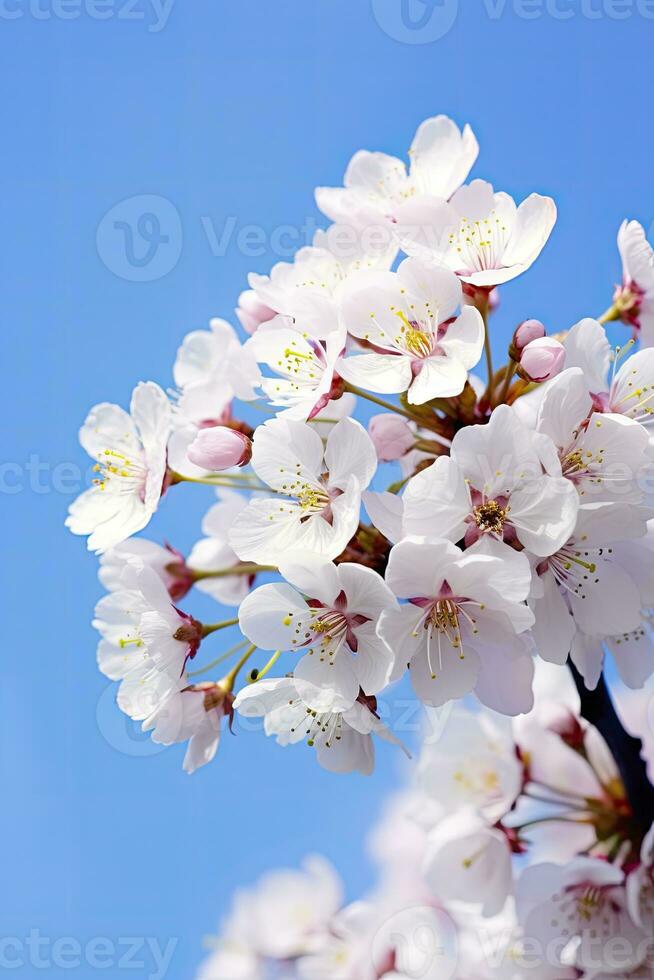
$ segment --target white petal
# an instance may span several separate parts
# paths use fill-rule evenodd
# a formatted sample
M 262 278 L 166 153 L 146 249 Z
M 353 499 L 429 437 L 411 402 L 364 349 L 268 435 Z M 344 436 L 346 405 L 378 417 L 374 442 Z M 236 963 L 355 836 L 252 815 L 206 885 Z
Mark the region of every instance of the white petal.
M 409 357 L 399 354 L 373 354 L 356 354 L 340 359 L 337 364 L 337 372 L 345 381 L 369 391 L 387 394 L 401 393 L 408 389 L 412 380 L 411 361 Z
M 372 523 L 392 543 L 397 542 L 403 535 L 402 527 L 403 515 L 403 498 L 396 494 L 388 492 L 377 492 L 367 491 L 363 493 L 363 502 Z
M 451 457 L 441 456 L 429 467 L 410 479 L 403 495 L 404 511 L 404 528 L 405 534 L 438 538 L 447 537 L 455 541 L 463 537 L 466 528 L 465 519 L 471 511 L 470 497 L 464 474 Z
M 344 490 L 352 476 L 356 477 L 362 490 L 366 488 L 372 479 L 377 469 L 377 455 L 371 439 L 361 424 L 353 419 L 345 418 L 336 424 L 328 436 L 325 451 L 325 459 L 329 472 L 329 485 Z
M 516 530 L 519 540 L 529 551 L 540 557 L 553 554 L 561 548 L 571 535 L 575 525 L 579 506 L 579 497 L 573 484 L 566 479 L 544 476 L 515 491 L 511 496 L 510 520 Z
M 264 650 L 286 650 L 300 649 L 306 645 L 304 624 L 310 619 L 306 602 L 292 587 L 283 583 L 274 583 L 261 586 L 249 594 L 242 603 L 239 612 L 239 625 L 242 632 L 252 643 Z
M 547 662 L 562 665 L 566 663 L 576 629 L 575 624 L 552 573 L 548 570 L 540 579 L 544 587 L 542 597 L 536 600 L 532 604 L 536 619 L 533 629 L 533 637 L 540 656 Z
M 276 418 L 268 421 L 257 428 L 253 442 L 252 466 L 260 479 L 276 490 L 283 490 L 291 484 L 299 481 L 314 483 L 320 475 L 323 456 L 323 445 L 320 437 L 309 424 L 282 418 Z
M 461 550 L 448 540 L 433 540 L 428 543 L 405 540 L 391 548 L 386 574 L 386 582 L 395 595 L 402 599 L 417 598 L 430 598 L 438 596 L 443 582 L 447 577 L 449 568 L 461 557 Z
M 611 355 L 611 348 L 604 327 L 592 318 L 584 318 L 572 327 L 565 338 L 564 343 L 566 350 L 566 368 L 577 367 L 583 371 L 589 391 L 598 394 L 608 390 L 608 384 L 607 380 Z
M 293 672 L 298 692 L 307 705 L 320 713 L 342 712 L 353 705 L 359 693 L 359 683 L 349 654 L 342 652 L 332 659 L 322 658 L 317 649 L 314 653 L 307 653 L 299 662 Z
M 421 360 L 419 372 L 414 378 L 408 390 L 408 400 L 410 404 L 420 405 L 435 398 L 450 397 L 459 394 L 463 389 L 467 380 L 467 372 L 462 363 L 454 357 L 435 355 Z

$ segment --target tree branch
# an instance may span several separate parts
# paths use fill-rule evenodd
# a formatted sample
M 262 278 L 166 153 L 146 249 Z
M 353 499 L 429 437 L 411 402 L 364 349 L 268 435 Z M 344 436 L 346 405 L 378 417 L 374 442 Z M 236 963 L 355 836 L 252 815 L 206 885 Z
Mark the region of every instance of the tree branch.
M 617 764 L 633 814 L 633 818 L 644 836 L 654 822 L 654 788 L 648 776 L 646 764 L 642 756 L 642 741 L 626 732 L 617 714 L 604 678 L 603 673 L 595 690 L 589 691 L 575 665 L 569 659 L 568 663 L 581 701 L 581 715 L 602 734 Z

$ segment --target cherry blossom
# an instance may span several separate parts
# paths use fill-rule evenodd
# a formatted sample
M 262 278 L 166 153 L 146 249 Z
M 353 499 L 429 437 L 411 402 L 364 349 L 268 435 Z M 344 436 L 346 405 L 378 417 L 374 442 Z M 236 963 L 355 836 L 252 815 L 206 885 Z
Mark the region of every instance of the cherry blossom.
M 316 191 L 316 200 L 319 208 L 334 221 L 352 222 L 354 216 L 360 216 L 359 221 L 371 224 L 376 219 L 394 217 L 401 203 L 415 195 L 447 199 L 457 190 L 467 177 L 477 157 L 479 148 L 473 133 L 467 124 L 461 132 L 452 120 L 442 114 L 424 121 L 417 130 L 409 152 L 410 168 L 408 175 L 404 163 L 396 158 L 380 152 L 358 151 L 350 161 L 345 174 L 343 188 L 320 187 Z
M 261 380 L 261 387 L 271 403 L 284 409 L 280 414 L 292 419 L 303 421 L 314 418 L 333 398 L 341 395 L 343 390 L 335 371 L 337 361 L 343 351 L 345 343 L 345 332 L 337 330 L 333 331 L 322 342 L 307 336 L 298 330 L 290 318 L 280 316 L 260 328 L 248 343 L 257 361 L 265 363 L 277 376 Z
M 252 467 L 261 480 L 275 492 L 276 496 L 251 501 L 243 512 L 236 517 L 230 535 L 230 545 L 242 560 L 276 565 L 288 550 L 304 550 L 332 559 L 341 553 L 356 531 L 359 522 L 361 493 L 368 485 L 376 469 L 376 454 L 371 440 L 361 425 L 350 419 L 343 419 L 331 430 L 324 447 L 319 435 L 307 424 L 278 417 L 259 427 L 254 437 Z
M 261 649 L 307 651 L 294 667 L 296 681 L 307 681 L 312 695 L 304 694 L 310 707 L 321 712 L 348 709 L 354 704 L 361 689 L 368 695 L 375 695 L 387 685 L 393 661 L 392 653 L 376 633 L 376 624 L 382 612 L 395 606 L 393 594 L 380 576 L 372 570 L 352 562 L 336 566 L 324 559 L 299 554 L 285 556 L 279 570 L 290 585 L 276 583 L 259 587 L 242 602 L 239 615 L 241 631 Z
M 458 275 L 463 282 L 487 289 L 509 281 L 526 271 L 539 256 L 550 235 L 556 220 L 557 212 L 553 199 L 533 193 L 518 206 L 507 193 L 495 193 L 491 184 L 479 179 L 458 189 L 449 203 L 435 199 L 416 198 L 408 201 L 396 211 L 399 242 L 407 254 L 446 266 Z
M 178 427 L 190 423 L 197 427 L 223 423 L 233 397 L 249 402 L 256 397 L 256 387 L 259 381 L 259 374 L 256 363 L 246 344 L 242 345 L 233 327 L 224 320 L 215 318 L 210 321 L 209 330 L 195 330 L 186 335 L 177 353 L 173 373 L 178 392 L 175 403 L 176 419 Z
M 621 319 L 634 327 L 643 346 L 648 348 L 654 346 L 654 250 L 647 240 L 643 227 L 639 222 L 625 220 L 618 231 L 618 244 L 623 270 L 623 285 L 616 290 L 614 302 Z
M 526 935 L 538 939 L 544 946 L 555 945 L 561 965 L 597 973 L 604 969 L 611 973 L 629 970 L 639 965 L 646 953 L 647 943 L 645 936 L 631 919 L 627 909 L 623 872 L 616 866 L 592 858 L 578 857 L 567 865 L 541 864 L 527 868 L 518 880 L 517 907 Z M 619 948 L 613 941 L 620 936 Z
M 358 772 L 365 776 L 373 772 L 374 765 L 374 748 L 372 734 L 396 745 L 402 745 L 378 718 L 365 699 L 356 702 L 346 710 L 319 712 L 311 707 L 309 703 L 315 703 L 319 693 L 311 683 L 290 677 L 275 679 L 263 679 L 240 691 L 234 703 L 235 709 L 246 718 L 263 717 L 265 734 L 276 736 L 277 743 L 284 746 L 303 741 L 315 748 L 318 764 L 333 772 Z
M 404 494 L 404 529 L 407 534 L 450 538 L 453 542 L 464 538 L 469 543 L 485 538 L 510 544 L 517 543 L 533 554 L 543 557 L 554 553 L 566 542 L 575 526 L 579 504 L 575 486 L 563 476 L 545 475 L 541 461 L 542 455 L 555 456 L 555 446 L 545 436 L 538 442 L 509 406 L 498 406 L 487 425 L 470 426 L 458 432 L 453 440 L 450 455 L 438 457 L 434 464 L 411 479 Z
M 123 589 L 122 575 L 127 563 L 142 564 L 152 568 L 164 583 L 172 600 L 176 602 L 182 599 L 193 587 L 194 579 L 192 571 L 187 565 L 183 555 L 169 544 L 162 546 L 152 541 L 141 538 L 132 538 L 101 554 L 98 575 L 101 584 L 110 592 Z
M 593 399 L 589 393 L 583 371 L 579 368 L 569 368 L 554 381 L 544 393 L 536 424 L 539 432 L 549 437 L 556 447 L 559 463 L 550 468 L 553 473 L 560 472 L 574 483 L 582 497 L 591 497 L 595 500 L 619 500 L 640 503 L 644 495 L 637 482 L 650 464 L 648 452 L 649 440 L 645 428 L 636 421 L 623 414 L 593 411 Z
M 404 540 L 395 546 L 390 555 L 386 581 L 397 597 L 408 601 L 395 610 L 385 610 L 379 620 L 379 633 L 396 655 L 395 677 L 400 676 L 408 664 L 413 687 L 420 700 L 432 705 L 440 705 L 474 691 L 483 703 L 506 714 L 516 714 L 531 709 L 533 665 L 530 646 L 522 635 L 533 624 L 533 616 L 523 602 L 529 590 L 530 574 L 528 564 L 509 562 L 470 550 L 465 553 L 449 541 L 433 539 L 428 542 Z
M 343 290 L 343 320 L 350 334 L 373 347 L 374 353 L 354 353 L 338 362 L 338 372 L 345 380 L 369 390 L 384 393 L 408 392 L 408 402 L 419 405 L 435 398 L 459 394 L 465 386 L 469 370 L 478 363 L 483 348 L 484 330 L 482 318 L 474 307 L 464 306 L 459 316 L 454 313 L 463 300 L 461 286 L 454 275 L 445 269 L 426 266 L 413 259 L 406 259 L 396 272 L 374 272 L 362 274 Z
M 156 510 L 165 486 L 167 467 L 167 445 L 171 427 L 171 407 L 163 391 L 154 382 L 141 383 L 134 389 L 129 413 L 115 404 L 103 403 L 95 406 L 88 415 L 79 434 L 80 442 L 87 453 L 96 461 L 94 486 L 80 495 L 70 507 L 66 525 L 74 534 L 88 535 L 88 548 L 100 553 L 120 543 L 145 527 Z
M 250 273 L 249 284 L 260 303 L 292 319 L 298 331 L 308 337 L 322 340 L 339 329 L 339 301 L 345 282 L 355 280 L 363 270 L 390 268 L 397 253 L 397 246 L 390 232 L 380 237 L 356 231 L 349 220 L 344 225 L 334 224 L 326 231 L 318 230 L 314 237 L 313 245 L 301 248 L 297 253 L 292 263 L 281 262 L 274 266 L 269 277 Z

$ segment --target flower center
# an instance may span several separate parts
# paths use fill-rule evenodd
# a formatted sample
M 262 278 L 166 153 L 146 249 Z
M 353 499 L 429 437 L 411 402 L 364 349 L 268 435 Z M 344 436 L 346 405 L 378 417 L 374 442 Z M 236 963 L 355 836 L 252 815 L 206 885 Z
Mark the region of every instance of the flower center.
M 473 512 L 475 523 L 481 532 L 490 532 L 496 534 L 502 534 L 507 515 L 507 509 L 503 507 L 495 500 L 490 500 L 474 508 Z
M 434 339 L 431 331 L 425 329 L 415 320 L 410 320 L 404 312 L 396 309 L 395 314 L 401 321 L 400 332 L 395 339 L 396 344 L 410 354 L 418 358 L 424 358 L 429 356 L 433 353 L 434 345 Z M 431 315 L 431 309 L 426 311 Z
M 450 248 L 455 249 L 462 263 L 461 270 L 471 272 L 499 268 L 502 264 L 502 257 L 508 237 L 509 229 L 493 209 L 485 219 L 472 221 L 463 217 L 458 229 L 450 234 L 449 239 Z
M 99 490 L 104 491 L 107 487 L 126 493 L 138 493 L 142 496 L 147 476 L 147 471 L 141 460 L 132 460 L 124 454 L 106 447 L 99 455 L 94 470 L 100 475 L 92 481 Z

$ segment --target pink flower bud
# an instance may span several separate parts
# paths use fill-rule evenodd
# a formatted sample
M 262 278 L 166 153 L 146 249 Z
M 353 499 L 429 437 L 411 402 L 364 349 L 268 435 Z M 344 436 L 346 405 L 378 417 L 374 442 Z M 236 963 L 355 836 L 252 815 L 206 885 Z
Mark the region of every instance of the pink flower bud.
M 406 420 L 397 415 L 385 413 L 372 417 L 369 423 L 368 431 L 376 450 L 379 461 L 394 461 L 405 455 L 413 447 L 415 436 Z
M 557 375 L 563 370 L 565 362 L 565 348 L 560 342 L 550 337 L 542 337 L 533 340 L 525 346 L 520 355 L 520 361 L 519 374 L 526 380 L 533 382 L 541 382 L 549 380 Z
M 187 450 L 188 459 L 197 466 L 210 471 L 218 471 L 237 466 L 242 466 L 249 462 L 252 452 L 251 440 L 244 434 L 231 428 L 220 426 L 215 426 L 208 428 L 201 429 Z
M 247 333 L 251 334 L 255 333 L 259 326 L 263 323 L 267 322 L 277 316 L 276 312 L 261 302 L 253 290 L 246 290 L 241 293 L 238 300 L 238 305 L 235 311 L 238 318 L 242 326 Z
M 518 326 L 513 337 L 513 345 L 518 352 L 522 351 L 526 346 L 534 340 L 543 338 L 546 334 L 546 330 L 543 324 L 539 320 L 533 319 L 527 319 Z

